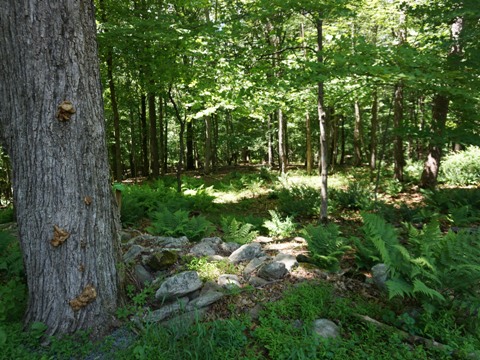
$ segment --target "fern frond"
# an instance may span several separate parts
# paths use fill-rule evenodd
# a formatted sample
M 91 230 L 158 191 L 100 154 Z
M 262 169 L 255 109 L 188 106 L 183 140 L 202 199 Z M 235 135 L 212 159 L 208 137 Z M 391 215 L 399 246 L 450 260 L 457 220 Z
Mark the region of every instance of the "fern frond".
M 432 299 L 436 299 L 441 301 L 445 301 L 445 297 L 437 291 L 427 286 L 425 283 L 418 279 L 413 280 L 413 293 L 420 293 Z
M 389 299 L 391 299 L 397 296 L 404 298 L 405 296 L 410 297 L 414 296 L 413 295 L 413 286 L 402 279 L 397 278 L 395 279 L 391 279 L 386 282 L 387 290 L 388 288 Z

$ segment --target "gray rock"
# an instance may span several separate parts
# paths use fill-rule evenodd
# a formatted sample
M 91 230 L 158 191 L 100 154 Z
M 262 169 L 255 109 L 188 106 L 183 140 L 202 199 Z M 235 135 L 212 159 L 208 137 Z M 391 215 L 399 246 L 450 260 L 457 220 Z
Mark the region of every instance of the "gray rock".
M 260 287 L 265 285 L 269 283 L 270 282 L 266 280 L 257 276 L 253 276 L 248 280 L 248 284 L 254 287 Z
M 258 271 L 258 276 L 267 280 L 277 280 L 283 278 L 288 272 L 286 268 L 284 263 L 274 261 L 274 262 L 269 263 L 262 265 Z
M 163 322 L 164 326 L 172 330 L 175 334 L 179 334 L 186 333 L 189 327 L 202 320 L 205 316 L 206 312 L 206 308 L 199 308 L 201 309 L 196 309 L 192 311 L 186 312 L 177 316 L 176 316 L 169 320 Z
M 262 249 L 260 243 L 249 243 L 251 244 L 246 244 L 242 246 L 236 250 L 229 256 L 229 260 L 234 263 L 238 263 L 244 261 L 250 260 L 259 256 L 263 255 Z
M 279 253 L 273 260 L 277 262 L 279 262 L 283 263 L 288 271 L 290 272 L 293 268 L 298 267 L 298 262 L 295 256 L 288 254 L 283 253 Z
M 212 255 L 208 256 L 207 260 L 210 262 L 218 262 L 226 260 L 226 258 L 220 255 Z
M 255 258 L 250 261 L 245 267 L 243 271 L 243 276 L 246 278 L 248 278 L 251 274 L 252 273 L 264 264 L 268 259 L 268 257 L 261 257 L 259 258 Z
M 176 252 L 168 250 L 162 250 L 151 255 L 146 259 L 145 264 L 154 271 L 164 270 L 175 264 L 178 259 L 178 255 Z
M 135 278 L 138 282 L 144 286 L 148 283 L 150 283 L 153 281 L 153 277 L 142 265 L 138 264 L 134 266 L 134 274 Z
M 224 274 L 219 276 L 218 281 L 217 281 L 219 285 L 225 288 L 240 287 L 241 287 L 239 279 L 240 278 L 236 275 L 230 274 Z
M 221 253 L 228 256 L 230 255 L 236 250 L 240 247 L 240 244 L 233 242 L 228 242 L 224 243 L 221 243 L 219 246 Z
M 179 238 L 167 237 L 154 237 L 154 240 L 155 244 L 161 247 L 166 248 L 172 249 L 173 248 L 183 248 L 189 245 L 189 241 L 187 237 L 184 236 Z
M 335 338 L 339 336 L 339 327 L 333 322 L 327 319 L 316 319 L 313 324 L 313 328 L 314 334 L 315 334 L 323 338 Z
M 386 264 L 380 263 L 381 264 L 377 264 L 371 268 L 372 278 L 372 279 L 374 283 L 380 290 L 384 291 L 388 290 L 387 289 L 386 283 L 388 279 L 388 268 Z
M 222 292 L 216 291 L 209 291 L 200 296 L 193 300 L 188 304 L 187 309 L 190 310 L 207 307 L 208 306 L 217 301 L 221 299 L 224 295 Z
M 199 257 L 208 256 L 212 256 L 216 254 L 218 250 L 208 243 L 200 242 L 191 248 L 189 253 L 194 256 Z
M 155 295 L 155 299 L 166 300 L 171 299 L 177 297 L 181 297 L 187 294 L 195 291 L 202 286 L 202 282 L 199 277 L 197 271 L 187 271 L 175 275 L 165 280 L 157 291 Z
M 207 281 L 203 286 L 201 289 L 200 296 L 206 294 L 204 293 L 213 292 L 217 292 L 221 291 L 222 288 L 221 287 L 217 282 L 213 281 Z
M 217 237 L 212 237 L 210 238 L 203 238 L 201 241 L 201 243 L 209 244 L 210 246 L 218 248 L 222 243 L 222 242 L 221 238 Z
M 130 247 L 130 248 L 123 256 L 123 258 L 124 262 L 128 264 L 129 263 L 135 260 L 135 258 L 141 254 L 146 249 L 141 246 L 135 244 Z
M 144 317 L 144 321 L 148 323 L 156 323 L 168 318 L 175 314 L 177 314 L 186 308 L 188 302 L 188 298 L 182 298 L 175 302 L 167 304 L 156 310 L 148 314 Z

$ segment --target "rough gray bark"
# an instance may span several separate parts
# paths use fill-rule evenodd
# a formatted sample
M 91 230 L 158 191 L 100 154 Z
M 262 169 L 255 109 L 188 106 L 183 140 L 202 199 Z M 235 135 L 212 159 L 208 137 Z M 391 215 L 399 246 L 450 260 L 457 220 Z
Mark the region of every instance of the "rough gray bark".
M 2 139 L 12 161 L 14 194 L 20 239 L 27 276 L 29 298 L 25 323 L 42 322 L 48 326 L 47 334 L 66 333 L 91 328 L 97 336 L 110 325 L 119 300 L 119 276 L 115 268 L 118 245 L 117 219 L 109 179 L 101 89 L 99 74 L 93 5 L 91 1 L 65 0 L 50 1 L 30 0 L 3 0 L 0 15 L 0 104 L 0 123 Z

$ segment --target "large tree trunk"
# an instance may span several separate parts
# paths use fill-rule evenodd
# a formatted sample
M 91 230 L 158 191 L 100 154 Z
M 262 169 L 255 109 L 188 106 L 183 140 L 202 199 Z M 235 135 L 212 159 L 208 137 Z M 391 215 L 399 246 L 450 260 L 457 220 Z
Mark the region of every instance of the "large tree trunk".
M 29 298 L 25 319 L 26 323 L 41 322 L 48 326 L 47 334 L 67 333 L 90 328 L 98 335 L 110 325 L 119 300 L 119 277 L 115 267 L 118 251 L 118 216 L 114 206 L 109 179 L 101 88 L 99 74 L 93 5 L 92 1 L 64 0 L 53 1 L 27 0 L 9 0 L 3 2 L 0 18 L 0 78 L 0 123 L 3 140 L 12 161 L 14 177 L 14 201 L 16 206 L 20 239 L 27 278 Z
M 151 92 L 148 95 L 149 112 L 150 134 L 150 148 L 151 174 L 152 178 L 158 178 L 160 174 L 159 151 L 157 133 L 157 127 L 156 104 L 156 98 L 155 93 Z
M 443 136 L 448 112 L 449 100 L 445 95 L 436 95 L 433 100 L 432 117 L 432 138 L 429 145 L 429 152 L 426 159 L 421 177 L 420 186 L 424 188 L 434 188 L 436 185 L 439 169 L 442 153 L 442 147 L 444 143 Z

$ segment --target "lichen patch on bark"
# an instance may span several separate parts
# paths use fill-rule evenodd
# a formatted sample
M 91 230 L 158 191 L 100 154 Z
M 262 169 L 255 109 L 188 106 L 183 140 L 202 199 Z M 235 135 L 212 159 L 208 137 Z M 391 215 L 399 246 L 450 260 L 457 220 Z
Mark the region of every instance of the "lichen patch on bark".
M 97 295 L 96 289 L 92 286 L 94 285 L 88 284 L 84 289 L 81 294 L 74 299 L 69 302 L 69 303 L 71 307 L 74 311 L 77 311 L 86 306 L 90 303 L 94 301 L 96 299 Z

